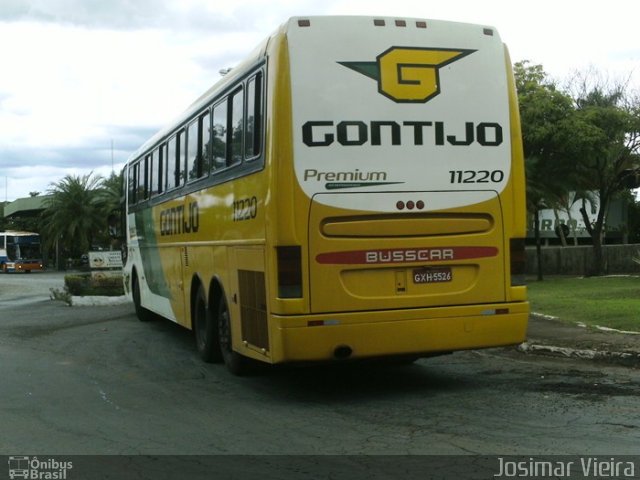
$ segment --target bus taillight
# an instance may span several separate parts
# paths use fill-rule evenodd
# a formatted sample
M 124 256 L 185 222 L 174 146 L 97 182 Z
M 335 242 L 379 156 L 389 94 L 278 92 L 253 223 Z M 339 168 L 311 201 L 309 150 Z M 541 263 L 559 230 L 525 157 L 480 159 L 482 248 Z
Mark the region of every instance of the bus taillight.
M 284 246 L 282 247 L 277 247 L 278 285 L 278 297 L 283 298 L 302 298 L 302 277 L 301 250 L 301 246 Z
M 511 286 L 522 286 L 526 284 L 525 278 L 526 264 L 525 239 L 521 238 L 510 238 L 511 278 Z

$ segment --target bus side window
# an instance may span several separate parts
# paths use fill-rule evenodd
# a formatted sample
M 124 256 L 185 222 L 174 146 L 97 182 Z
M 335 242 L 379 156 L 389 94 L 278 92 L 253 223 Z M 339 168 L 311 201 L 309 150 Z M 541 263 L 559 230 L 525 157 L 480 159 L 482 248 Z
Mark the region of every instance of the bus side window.
M 137 180 L 136 173 L 136 169 L 139 165 L 137 163 L 129 166 L 128 179 L 128 193 L 129 199 L 128 203 L 133 206 L 136 202 Z
M 188 127 L 187 131 L 186 158 L 186 162 L 187 181 L 192 181 L 198 179 L 201 175 L 200 159 L 198 154 L 200 149 L 198 144 L 199 142 L 199 119 L 195 119 Z
M 150 186 L 149 188 L 151 197 L 158 195 L 162 191 L 161 182 L 161 168 L 159 154 L 159 149 L 155 148 L 151 154 L 150 181 Z
M 167 143 L 160 144 L 159 153 L 159 174 L 158 179 L 159 186 L 158 188 L 160 194 L 166 191 L 167 165 L 168 154 L 167 153 Z
M 178 151 L 178 155 L 176 169 L 176 176 L 177 174 L 176 182 L 177 186 L 181 186 L 185 184 L 187 176 L 186 165 L 186 151 L 187 147 L 185 130 L 181 130 L 178 134 L 178 143 L 177 147 Z
M 245 158 L 250 159 L 260 156 L 261 150 L 262 100 L 262 72 L 259 73 L 250 79 L 247 85 L 247 104 L 246 123 L 245 146 Z
M 212 163 L 211 136 L 212 129 L 211 124 L 211 114 L 208 112 L 201 116 L 201 138 L 200 147 L 201 169 L 201 176 L 208 176 Z
M 139 169 L 137 173 L 138 173 L 138 191 L 136 196 L 138 201 L 142 201 L 148 199 L 148 164 L 149 156 L 144 157 L 138 164 Z
M 243 90 L 239 89 L 231 95 L 230 102 L 231 108 L 229 121 L 230 129 L 229 133 L 230 137 L 228 141 L 231 147 L 230 149 L 227 166 L 235 165 L 241 163 L 243 156 L 243 143 L 244 121 L 244 99 Z
M 177 146 L 177 137 L 172 137 L 168 142 L 167 146 L 166 179 L 166 191 L 170 190 L 174 188 L 178 185 L 177 180 L 177 166 L 176 162 Z
M 226 99 L 214 107 L 213 114 L 213 128 L 212 151 L 212 172 L 226 167 L 227 133 L 227 104 Z

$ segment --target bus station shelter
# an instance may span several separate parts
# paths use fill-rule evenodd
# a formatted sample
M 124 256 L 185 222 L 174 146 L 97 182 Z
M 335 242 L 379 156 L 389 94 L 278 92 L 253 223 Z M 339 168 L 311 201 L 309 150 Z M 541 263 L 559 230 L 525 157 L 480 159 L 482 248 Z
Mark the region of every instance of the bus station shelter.
M 45 202 L 51 196 L 37 196 L 35 197 L 30 197 L 17 199 L 12 202 L 6 203 L 4 207 L 4 218 L 36 217 L 45 209 Z

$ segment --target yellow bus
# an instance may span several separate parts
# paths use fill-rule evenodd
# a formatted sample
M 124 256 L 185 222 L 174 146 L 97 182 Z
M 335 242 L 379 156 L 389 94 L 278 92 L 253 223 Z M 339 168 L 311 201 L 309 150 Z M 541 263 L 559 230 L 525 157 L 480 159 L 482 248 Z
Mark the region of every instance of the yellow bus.
M 525 179 L 517 101 L 508 51 L 494 28 L 442 21 L 370 17 L 307 17 L 290 19 L 188 108 L 183 115 L 135 151 L 125 168 L 127 252 L 124 284 L 142 321 L 159 315 L 194 331 L 198 351 L 205 361 L 223 361 L 234 374 L 243 374 L 254 360 L 269 363 L 328 361 L 393 356 L 419 357 L 460 350 L 516 344 L 524 341 L 529 310 L 524 283 Z

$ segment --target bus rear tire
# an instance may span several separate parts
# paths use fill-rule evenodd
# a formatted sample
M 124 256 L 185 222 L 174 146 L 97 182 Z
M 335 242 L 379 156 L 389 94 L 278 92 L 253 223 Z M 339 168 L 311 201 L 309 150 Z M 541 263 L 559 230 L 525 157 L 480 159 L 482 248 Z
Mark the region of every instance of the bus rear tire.
M 137 275 L 134 275 L 132 279 L 132 292 L 134 304 L 136 315 L 139 320 L 143 322 L 147 322 L 152 320 L 155 318 L 154 314 L 150 311 L 141 306 L 141 299 L 139 281 Z
M 238 376 L 244 376 L 252 372 L 250 363 L 250 359 L 241 355 L 233 350 L 230 315 L 224 295 L 222 294 L 218 303 L 217 320 L 219 347 L 225 365 L 232 374 Z
M 197 350 L 202 360 L 208 363 L 219 363 L 223 361 L 218 334 L 218 326 L 214 318 L 212 318 L 206 299 L 205 291 L 202 285 L 200 285 L 194 302 L 193 309 L 194 314 L 193 319 L 193 328 L 195 336 Z

